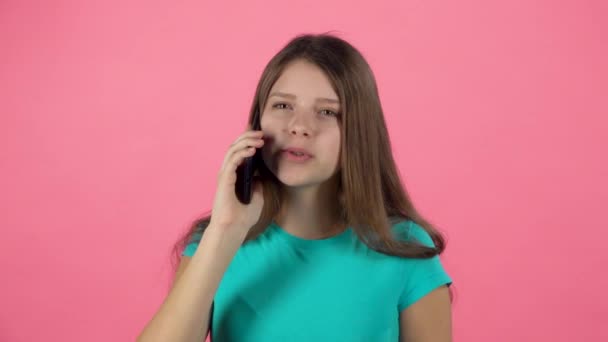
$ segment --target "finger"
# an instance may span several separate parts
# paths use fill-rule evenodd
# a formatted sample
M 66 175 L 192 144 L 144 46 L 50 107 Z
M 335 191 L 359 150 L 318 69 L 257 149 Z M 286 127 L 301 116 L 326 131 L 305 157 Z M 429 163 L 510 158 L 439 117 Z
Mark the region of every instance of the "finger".
M 242 149 L 232 155 L 232 156 L 228 161 L 226 165 L 223 169 L 220 175 L 225 175 L 229 177 L 228 179 L 231 184 L 236 182 L 236 170 L 239 165 L 244 162 L 245 158 L 253 156 L 255 153 L 255 147 L 250 148 Z
M 258 137 L 263 135 L 263 132 L 258 130 L 248 130 L 246 131 L 237 137 L 237 139 L 235 139 L 231 145 L 232 146 L 237 144 L 244 139 L 255 137 Z
M 235 153 L 242 150 L 246 149 L 250 147 L 261 148 L 264 144 L 263 138 L 255 137 L 245 138 L 240 141 L 235 145 L 230 147 L 224 159 L 223 166 L 227 165 L 228 160 L 230 160 Z
M 225 160 L 222 166 L 222 170 L 226 170 L 227 166 L 228 168 L 232 162 L 233 164 L 236 157 L 237 159 L 244 154 L 247 156 L 254 155 L 256 147 L 261 147 L 261 144 L 256 144 L 255 142 L 251 142 L 251 144 L 246 144 L 246 141 L 242 141 L 241 145 L 231 148 L 228 154 L 226 155 Z

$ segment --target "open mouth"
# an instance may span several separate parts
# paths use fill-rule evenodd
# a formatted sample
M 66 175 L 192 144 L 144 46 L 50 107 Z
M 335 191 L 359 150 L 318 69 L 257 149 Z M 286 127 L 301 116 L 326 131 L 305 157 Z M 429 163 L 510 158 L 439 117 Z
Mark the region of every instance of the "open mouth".
M 285 157 L 286 159 L 296 161 L 303 161 L 308 160 L 312 158 L 313 157 L 309 155 L 301 152 L 287 151 L 282 151 L 281 155 Z

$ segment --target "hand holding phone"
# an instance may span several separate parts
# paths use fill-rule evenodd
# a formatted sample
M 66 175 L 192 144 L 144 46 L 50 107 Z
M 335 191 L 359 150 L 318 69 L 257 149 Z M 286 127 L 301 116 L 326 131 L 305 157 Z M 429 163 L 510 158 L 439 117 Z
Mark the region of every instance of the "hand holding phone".
M 217 191 L 214 198 L 210 225 L 233 231 L 239 232 L 237 236 L 242 236 L 242 231 L 248 231 L 259 219 L 264 203 L 262 183 L 252 179 L 256 168 L 256 160 L 254 156 L 264 144 L 263 133 L 259 130 L 250 130 L 242 133 L 231 145 L 227 152 L 218 176 Z

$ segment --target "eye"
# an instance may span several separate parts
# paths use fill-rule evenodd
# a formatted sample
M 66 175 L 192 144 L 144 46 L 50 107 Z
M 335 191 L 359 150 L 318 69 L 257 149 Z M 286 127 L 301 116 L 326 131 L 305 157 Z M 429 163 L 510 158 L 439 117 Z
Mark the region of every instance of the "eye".
M 283 109 L 285 109 L 285 107 L 280 107 L 283 106 L 287 106 L 287 104 L 283 103 L 277 103 L 273 105 L 272 108 Z
M 335 112 L 332 110 L 326 109 L 321 110 L 322 114 L 323 112 L 327 112 L 331 113 L 327 115 L 331 116 L 339 116 L 339 113 Z

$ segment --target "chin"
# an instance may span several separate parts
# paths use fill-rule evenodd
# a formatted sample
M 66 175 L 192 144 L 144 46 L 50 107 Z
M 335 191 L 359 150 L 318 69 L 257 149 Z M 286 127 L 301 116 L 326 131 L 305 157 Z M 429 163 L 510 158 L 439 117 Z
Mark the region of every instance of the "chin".
M 273 172 L 278 180 L 283 186 L 296 189 L 299 188 L 308 188 L 321 186 L 331 180 L 330 175 L 322 176 L 317 174 L 313 175 L 302 172 L 297 173 L 288 172 L 282 171 L 284 172 Z
M 318 186 L 326 182 L 331 178 L 331 174 L 327 173 L 326 175 L 319 174 L 319 171 L 325 173 L 329 170 L 320 170 L 318 165 L 309 165 L 305 167 L 291 164 L 287 162 L 282 162 L 276 159 L 270 160 L 264 159 L 265 162 L 268 169 L 281 184 L 282 185 L 291 188 L 304 188 Z
M 300 188 L 312 186 L 319 183 L 303 175 L 296 176 L 292 175 L 282 175 L 279 173 L 276 177 L 283 186 L 296 188 Z

